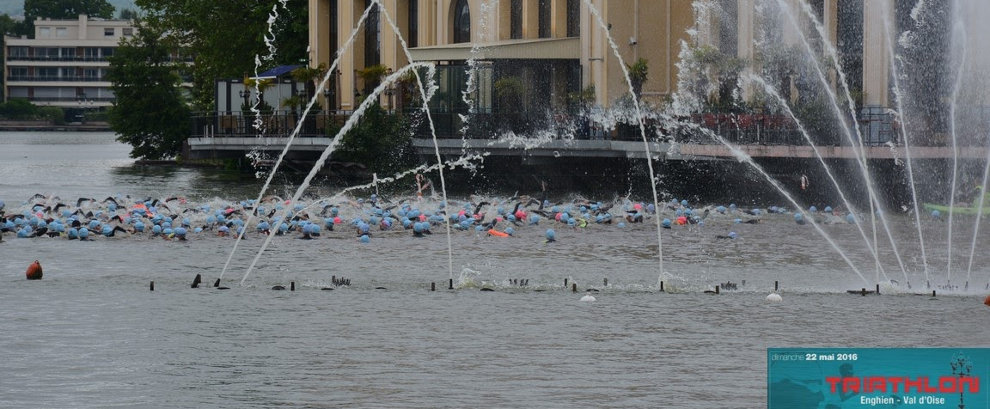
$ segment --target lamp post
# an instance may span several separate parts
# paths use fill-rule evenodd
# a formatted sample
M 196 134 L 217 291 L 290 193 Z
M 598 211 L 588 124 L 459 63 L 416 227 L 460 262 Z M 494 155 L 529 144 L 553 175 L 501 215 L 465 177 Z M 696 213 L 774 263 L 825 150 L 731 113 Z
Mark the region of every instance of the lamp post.
M 963 400 L 963 392 L 964 390 L 962 380 L 965 377 L 969 377 L 972 369 L 972 364 L 968 358 L 960 353 L 957 353 L 950 362 L 950 367 L 951 365 L 953 375 L 958 375 L 959 379 L 958 385 L 960 396 L 959 409 L 964 409 L 965 407 Z
M 80 113 L 78 117 L 80 123 L 84 123 L 85 121 L 86 106 L 87 100 L 87 95 L 85 91 L 81 91 L 77 94 L 77 98 L 79 105 L 80 109 Z
M 249 102 L 249 98 L 251 94 L 250 90 L 245 87 L 245 88 L 239 91 L 238 94 L 243 100 L 243 104 L 244 108 L 241 109 L 242 112 L 245 108 L 250 108 Z
M 389 112 L 392 113 L 393 111 L 393 102 L 394 88 L 393 83 L 390 82 L 386 88 L 385 92 L 388 98 L 388 104 Z M 393 74 L 393 68 L 387 68 L 386 75 L 386 79 Z

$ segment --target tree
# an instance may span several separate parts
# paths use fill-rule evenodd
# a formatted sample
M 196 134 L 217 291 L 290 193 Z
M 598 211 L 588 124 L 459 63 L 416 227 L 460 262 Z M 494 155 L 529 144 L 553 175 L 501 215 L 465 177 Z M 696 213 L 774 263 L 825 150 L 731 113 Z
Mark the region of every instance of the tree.
M 340 147 L 334 154 L 335 160 L 361 163 L 373 172 L 384 174 L 394 173 L 409 168 L 413 161 L 411 145 L 411 136 L 403 116 L 399 115 L 389 115 L 378 103 L 371 105 L 366 109 L 357 126 L 342 137 Z
M 127 8 L 123 8 L 125 9 L 121 9 L 118 15 L 118 19 L 123 20 L 137 20 L 139 17 L 138 12 L 134 10 Z
M 189 111 L 180 85 L 181 81 L 180 72 L 183 67 L 174 63 L 172 57 L 178 47 L 163 36 L 162 32 L 138 22 L 137 34 L 119 46 L 113 56 L 109 58 L 111 66 L 106 78 L 111 82 L 116 101 L 110 110 L 108 118 L 111 128 L 120 135 L 117 140 L 132 145 L 131 158 L 160 159 L 174 157 L 180 152 L 183 142 L 189 135 Z
M 107 19 L 112 19 L 115 9 L 107 0 L 24 0 L 24 9 L 25 21 L 32 22 L 39 17 L 43 18 L 62 19 L 76 19 L 81 14 Z
M 193 87 L 193 102 L 196 110 L 207 111 L 214 109 L 214 92 L 215 80 L 219 78 L 236 78 L 254 74 L 256 55 L 261 61 L 263 66 L 257 68 L 259 73 L 276 65 L 296 64 L 306 59 L 308 4 L 303 1 L 289 1 L 284 8 L 279 0 L 230 0 L 226 1 L 204 0 L 137 0 L 136 5 L 146 12 L 144 20 L 171 37 L 173 41 L 184 46 L 193 59 L 192 77 Z M 277 4 L 279 16 L 274 25 L 272 35 L 276 51 L 270 60 L 265 58 L 271 54 L 265 43 L 265 37 L 269 35 L 268 22 L 269 14 Z
M 638 58 L 633 65 L 627 65 L 632 86 L 635 95 L 639 98 L 641 98 L 643 85 L 648 79 L 648 61 L 643 58 Z

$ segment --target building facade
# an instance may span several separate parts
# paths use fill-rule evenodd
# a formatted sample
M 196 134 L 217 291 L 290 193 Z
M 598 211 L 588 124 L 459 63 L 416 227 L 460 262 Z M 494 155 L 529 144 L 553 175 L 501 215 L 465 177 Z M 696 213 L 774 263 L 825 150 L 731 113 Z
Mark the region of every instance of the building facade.
M 121 40 L 134 35 L 135 28 L 130 20 L 101 20 L 82 15 L 76 20 L 62 20 L 38 19 L 35 23 L 34 39 L 6 37 L 4 55 L 6 71 L 4 99 L 24 98 L 36 105 L 51 106 L 80 110 L 101 109 L 110 106 L 114 100 L 111 84 L 105 77 L 110 65 L 107 58 L 111 56 Z
M 643 58 L 648 62 L 649 74 L 642 91 L 643 98 L 660 100 L 668 96 L 675 90 L 677 54 L 694 17 L 690 2 L 682 0 L 591 0 L 592 4 L 601 12 L 601 24 L 582 0 L 381 0 L 384 10 L 372 10 L 356 33 L 353 44 L 342 51 L 338 72 L 333 81 L 333 107 L 340 109 L 352 109 L 367 87 L 359 70 L 378 64 L 395 70 L 411 61 L 436 63 L 440 69 L 436 109 L 458 111 L 464 84 L 470 74 L 477 76 L 476 87 L 469 96 L 476 106 L 459 108 L 483 112 L 498 110 L 500 89 L 509 88 L 512 81 L 505 81 L 499 86 L 499 79 L 514 79 L 523 84 L 527 94 L 518 99 L 525 109 L 563 105 L 582 91 L 599 105 L 605 106 L 630 91 L 620 65 Z M 310 0 L 310 60 L 314 66 L 322 63 L 329 67 L 333 58 L 345 45 L 372 0 Z M 605 32 L 612 36 L 622 58 L 616 59 Z M 407 42 L 408 54 L 399 43 L 392 22 Z M 469 60 L 475 62 L 473 73 L 467 69 Z M 391 102 L 383 99 L 383 105 L 398 104 L 397 97 Z
M 676 0 L 380 0 L 382 11 L 372 6 L 373 0 L 310 0 L 310 64 L 329 66 L 339 52 L 340 60 L 325 97 L 330 108 L 351 111 L 371 87 L 361 70 L 378 65 L 394 71 L 412 61 L 434 63 L 438 68 L 437 93 L 431 102 L 431 111 L 454 116 L 465 113 L 531 112 L 564 109 L 578 99 L 593 106 L 610 107 L 630 92 L 622 67 L 643 59 L 649 71 L 640 94 L 645 102 L 661 105 L 677 92 L 681 59 L 693 49 L 708 47 L 745 65 L 742 72 L 759 72 L 767 58 L 757 44 L 768 41 L 761 35 L 772 30 L 782 46 L 800 48 L 804 39 L 811 42 L 821 61 L 830 61 L 825 45 L 833 48 L 850 93 L 855 94 L 859 120 L 870 122 L 869 138 L 878 142 L 884 139 L 877 132 L 891 132 L 888 109 L 893 102 L 891 39 L 912 28 L 914 1 L 888 0 Z M 383 106 L 407 106 L 416 99 L 413 91 L 389 89 L 388 95 L 379 97 Z M 795 74 L 790 87 L 783 85 L 781 90 L 797 101 L 802 81 L 809 81 Z M 767 15 L 767 10 L 783 5 L 798 17 L 794 25 L 784 17 Z M 952 24 L 937 24 L 933 38 L 946 38 Z M 838 70 L 827 69 L 832 89 L 841 90 Z M 945 95 L 930 94 L 928 103 L 918 96 L 919 106 L 932 105 Z M 734 93 L 735 82 L 722 79 L 724 96 Z M 754 96 L 751 84 L 743 87 L 741 97 L 748 102 Z M 950 61 L 932 53 L 935 65 L 948 66 Z M 930 14 L 944 18 L 949 12 L 936 10 Z M 943 45 L 932 39 L 930 47 L 940 49 Z M 396 30 L 406 42 L 406 47 L 401 46 Z M 820 28 L 807 16 L 813 12 Z M 369 8 L 363 24 L 357 24 Z

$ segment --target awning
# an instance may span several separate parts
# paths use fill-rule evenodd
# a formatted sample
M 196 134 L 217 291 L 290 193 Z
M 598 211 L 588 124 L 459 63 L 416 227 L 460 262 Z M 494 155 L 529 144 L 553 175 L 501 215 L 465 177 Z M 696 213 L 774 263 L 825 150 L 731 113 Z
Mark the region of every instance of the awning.
M 476 59 L 482 60 L 505 59 L 581 59 L 580 38 L 566 38 L 512 40 L 490 43 L 478 47 L 476 52 L 472 52 L 472 43 L 463 43 L 413 48 L 409 51 L 414 61 L 450 61 Z

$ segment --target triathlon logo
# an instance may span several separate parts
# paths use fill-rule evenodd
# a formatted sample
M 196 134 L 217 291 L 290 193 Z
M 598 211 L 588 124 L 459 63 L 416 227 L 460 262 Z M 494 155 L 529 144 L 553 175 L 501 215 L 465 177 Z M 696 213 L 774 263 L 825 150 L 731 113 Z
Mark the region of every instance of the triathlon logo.
M 775 409 L 920 408 L 990 408 L 988 396 L 990 365 L 990 348 L 971 349 L 937 348 L 857 348 L 769 348 L 768 353 L 768 409 Z

